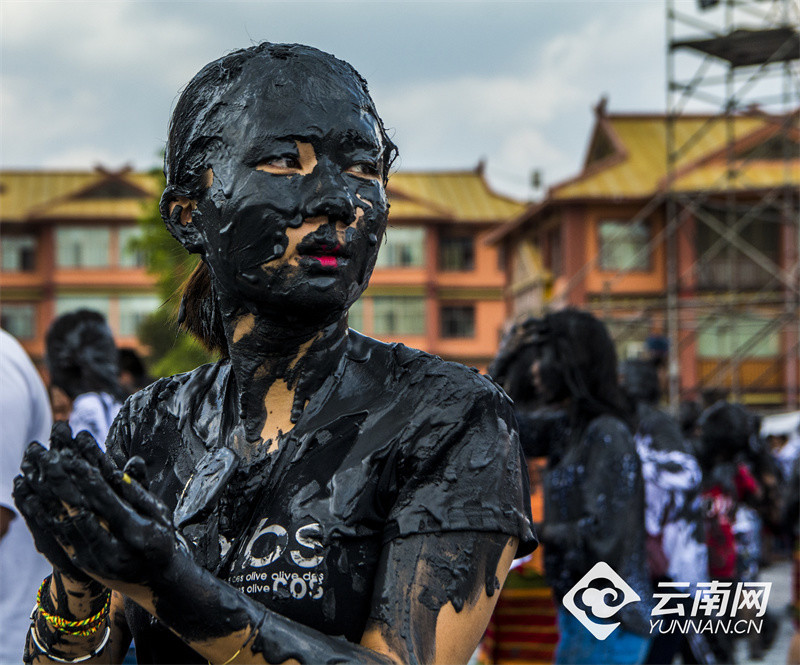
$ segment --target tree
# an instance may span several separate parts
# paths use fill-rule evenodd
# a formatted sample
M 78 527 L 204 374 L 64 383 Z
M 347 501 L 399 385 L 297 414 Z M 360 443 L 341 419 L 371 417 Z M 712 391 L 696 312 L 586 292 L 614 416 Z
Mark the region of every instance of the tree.
M 214 356 L 188 334 L 178 328 L 177 317 L 182 286 L 200 260 L 197 255 L 188 253 L 168 232 L 161 217 L 158 198 L 153 199 L 139 220 L 140 235 L 131 241 L 132 248 L 143 255 L 148 272 L 156 277 L 158 292 L 164 304 L 146 319 L 138 329 L 139 340 L 151 349 L 148 361 L 148 369 L 153 376 L 161 377 L 191 370 L 200 365 L 215 360 Z M 165 179 L 160 170 L 155 169 L 150 173 L 159 184 L 158 191 L 164 191 Z

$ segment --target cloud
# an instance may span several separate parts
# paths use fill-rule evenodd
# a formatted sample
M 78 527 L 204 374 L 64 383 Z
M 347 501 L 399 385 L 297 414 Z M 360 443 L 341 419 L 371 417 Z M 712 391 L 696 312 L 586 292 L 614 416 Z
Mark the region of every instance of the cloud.
M 187 70 L 193 74 L 198 47 L 210 39 L 211 25 L 155 11 L 150 3 L 119 2 L 4 2 L 3 15 L 7 28 L 3 30 L 4 55 L 21 60 L 37 56 L 31 52 L 36 48 L 41 56 L 50 60 L 54 68 L 67 73 L 90 72 L 97 76 L 122 77 L 135 73 L 169 85 L 177 85 L 185 80 Z
M 71 156 L 77 167 L 91 166 L 98 158 L 150 167 L 165 137 L 167 118 L 178 91 L 203 64 L 233 47 L 264 36 L 280 41 L 310 41 L 355 61 L 364 70 L 382 115 L 394 132 L 401 151 L 401 169 L 472 168 L 482 156 L 488 158 L 490 178 L 504 189 L 526 195 L 530 170 L 541 168 L 548 183 L 576 173 L 593 119 L 589 110 L 603 92 L 611 94 L 611 109 L 659 110 L 663 96 L 663 8 L 656 2 L 523 3 L 422 5 L 411 3 L 346 3 L 92 2 L 18 2 L 2 0 L 3 161 L 10 165 L 64 164 Z M 312 8 L 319 20 L 313 25 L 303 24 Z M 386 32 L 387 17 L 393 18 L 394 32 Z
M 44 169 L 72 169 L 77 164 L 90 169 L 96 165 L 100 165 L 111 170 L 119 169 L 127 165 L 125 161 L 118 152 L 99 145 L 76 145 L 48 155 L 41 164 Z
M 620 11 L 597 16 L 522 52 L 519 57 L 526 67 L 515 66 L 516 73 L 455 76 L 449 79 L 416 82 L 391 91 L 379 89 L 375 99 L 385 119 L 395 126 L 404 164 L 430 160 L 437 153 L 445 160 L 467 166 L 479 156 L 489 157 L 489 174 L 498 188 L 522 197 L 530 194 L 527 183 L 530 170 L 545 167 L 545 178 L 549 184 L 574 174 L 578 170 L 593 119 L 589 110 L 603 93 L 610 93 L 613 111 L 615 99 L 638 105 L 638 110 L 659 111 L 643 99 L 658 99 L 664 85 L 660 63 L 663 39 L 662 8 L 649 3 L 642 5 L 619 4 Z

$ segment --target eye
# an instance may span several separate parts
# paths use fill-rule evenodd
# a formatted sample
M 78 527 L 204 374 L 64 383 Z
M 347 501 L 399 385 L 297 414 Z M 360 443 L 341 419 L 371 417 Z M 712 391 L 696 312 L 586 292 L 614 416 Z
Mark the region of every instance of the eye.
M 262 160 L 256 165 L 256 169 L 273 173 L 290 172 L 301 170 L 299 159 L 296 155 L 287 154 L 285 155 L 275 156 Z
M 374 163 L 361 161 L 363 162 L 358 162 L 352 165 L 347 169 L 347 173 L 366 179 L 379 179 L 381 176 L 378 166 Z

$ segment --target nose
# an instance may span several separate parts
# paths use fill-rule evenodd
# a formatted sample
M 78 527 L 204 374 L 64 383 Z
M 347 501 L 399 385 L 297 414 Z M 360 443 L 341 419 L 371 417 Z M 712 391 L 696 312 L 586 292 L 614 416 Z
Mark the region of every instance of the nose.
M 329 222 L 341 222 L 348 225 L 355 221 L 356 208 L 354 198 L 343 176 L 334 164 L 326 164 L 321 161 L 307 179 L 308 188 L 302 211 L 303 218 L 320 217 L 327 217 Z

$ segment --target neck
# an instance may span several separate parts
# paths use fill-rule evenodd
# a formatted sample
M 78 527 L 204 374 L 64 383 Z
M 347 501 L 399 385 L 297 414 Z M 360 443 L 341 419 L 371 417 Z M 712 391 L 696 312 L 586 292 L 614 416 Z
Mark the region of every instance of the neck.
M 225 329 L 232 369 L 235 379 L 240 419 L 244 425 L 247 442 L 271 439 L 276 442 L 276 431 L 285 434 L 299 419 L 308 401 L 337 367 L 345 347 L 347 331 L 347 316 L 343 314 L 332 322 L 316 325 L 288 324 L 267 319 L 251 314 L 225 317 Z

